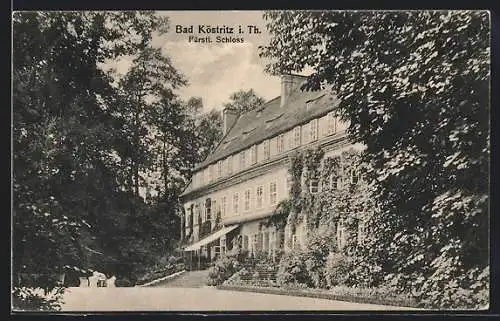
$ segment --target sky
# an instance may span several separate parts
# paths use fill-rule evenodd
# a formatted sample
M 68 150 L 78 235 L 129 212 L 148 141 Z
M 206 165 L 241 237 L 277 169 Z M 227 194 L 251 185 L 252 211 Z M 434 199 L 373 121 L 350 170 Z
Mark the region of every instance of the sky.
M 222 109 L 223 103 L 229 101 L 230 94 L 242 89 L 247 90 L 252 88 L 257 94 L 269 100 L 280 95 L 280 77 L 268 75 L 264 71 L 266 61 L 258 57 L 258 45 L 268 45 L 270 36 L 265 27 L 266 21 L 262 18 L 263 11 L 160 11 L 159 14 L 168 17 L 170 21 L 170 29 L 168 33 L 161 36 L 155 36 L 151 44 L 155 47 L 161 47 L 164 54 L 170 57 L 175 68 L 187 77 L 188 85 L 177 92 L 183 98 L 202 97 L 205 112 L 214 108 L 218 110 Z M 193 36 L 207 36 L 207 34 L 198 34 L 198 26 L 228 26 L 237 29 L 240 25 L 244 28 L 245 34 L 218 34 L 222 36 L 243 37 L 245 42 L 227 44 L 215 43 L 216 34 L 211 35 L 213 43 L 201 43 L 189 42 L 189 34 L 176 33 L 176 25 L 186 27 L 193 26 Z M 109 64 L 120 72 L 125 72 L 130 64 L 130 58 L 125 58 L 120 61 Z M 248 33 L 247 25 L 253 25 L 262 30 L 260 34 Z

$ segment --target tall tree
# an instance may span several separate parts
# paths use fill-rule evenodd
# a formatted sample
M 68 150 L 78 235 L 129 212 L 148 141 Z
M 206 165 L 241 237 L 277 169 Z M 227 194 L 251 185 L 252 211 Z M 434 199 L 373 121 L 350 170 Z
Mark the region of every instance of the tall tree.
M 256 94 L 252 88 L 248 90 L 240 90 L 231 94 L 229 98 L 230 101 L 224 104 L 223 107 L 233 109 L 239 111 L 241 114 L 254 109 L 264 103 L 265 99 Z
M 165 128 L 158 128 L 156 116 L 169 116 L 163 112 L 155 110 L 159 108 L 163 110 L 168 107 L 169 100 L 173 99 L 173 91 L 186 83 L 183 77 L 172 65 L 170 59 L 161 53 L 161 49 L 153 48 L 146 48 L 138 54 L 133 61 L 130 69 L 120 82 L 120 88 L 123 92 L 124 104 L 119 112 L 124 122 L 125 134 L 124 140 L 128 140 L 128 148 L 123 150 L 122 159 L 126 161 L 129 169 L 129 186 L 137 198 L 141 181 L 140 171 L 145 171 L 154 164 L 154 159 L 147 159 L 151 152 L 150 146 L 154 145 L 157 137 L 156 133 L 163 129 L 160 139 L 165 140 Z M 162 148 L 163 158 L 167 149 Z
M 110 59 L 139 52 L 148 46 L 154 31 L 165 32 L 166 21 L 150 12 L 18 12 L 13 15 L 13 118 L 14 159 L 13 178 L 14 196 L 13 219 L 13 264 L 14 286 L 40 286 L 49 289 L 56 285 L 55 274 L 63 272 L 65 265 L 81 267 L 86 265 L 85 258 L 89 256 L 89 244 L 99 244 L 103 239 L 92 241 L 107 233 L 101 232 L 109 227 L 103 219 L 121 212 L 120 168 L 116 151 L 120 128 L 118 119 L 114 117 L 113 110 L 119 100 L 111 75 L 100 69 L 100 65 Z
M 349 133 L 352 140 L 367 145 L 364 159 L 371 169 L 368 175 L 375 187 L 374 197 L 380 207 L 380 214 L 373 216 L 370 228 L 374 237 L 366 255 L 380 267 L 388 280 L 407 290 L 414 291 L 424 299 L 443 307 L 467 306 L 471 298 L 460 297 L 463 289 L 485 289 L 488 284 L 488 238 L 489 100 L 490 54 L 488 13 L 478 11 L 354 12 L 296 11 L 272 11 L 265 14 L 272 37 L 269 45 L 262 48 L 262 56 L 275 59 L 268 67 L 269 72 L 300 71 L 307 66 L 314 70 L 307 82 L 307 88 L 312 89 L 328 85 L 340 99 L 340 112 L 343 119 L 350 122 Z

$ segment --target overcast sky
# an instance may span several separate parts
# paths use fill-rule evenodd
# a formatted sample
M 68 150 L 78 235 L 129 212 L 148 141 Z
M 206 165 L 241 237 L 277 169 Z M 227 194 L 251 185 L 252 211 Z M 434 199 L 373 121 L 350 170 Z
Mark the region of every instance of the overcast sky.
M 164 53 L 170 57 L 175 67 L 188 78 L 189 85 L 178 92 L 180 96 L 186 99 L 192 96 L 202 97 L 204 106 L 207 111 L 213 108 L 222 109 L 222 103 L 228 101 L 230 94 L 241 89 L 254 89 L 256 93 L 268 100 L 278 96 L 280 91 L 280 81 L 279 77 L 267 75 L 264 71 L 266 61 L 258 57 L 258 46 L 267 44 L 270 37 L 265 27 L 265 21 L 262 17 L 262 11 L 161 11 L 160 14 L 169 17 L 171 26 L 168 34 L 153 38 L 153 46 L 162 48 Z M 246 29 L 246 25 L 255 25 L 261 30 L 262 34 L 246 34 L 222 35 L 223 36 L 244 37 L 244 43 L 219 44 L 215 43 L 215 36 L 211 36 L 214 40 L 212 44 L 188 42 L 188 34 L 176 34 L 175 29 L 176 24 L 188 27 L 193 24 L 195 31 L 195 36 L 206 36 L 198 34 L 198 25 L 225 26 L 236 27 L 240 25 Z M 124 72 L 130 64 L 129 60 L 125 59 L 112 65 L 119 71 Z

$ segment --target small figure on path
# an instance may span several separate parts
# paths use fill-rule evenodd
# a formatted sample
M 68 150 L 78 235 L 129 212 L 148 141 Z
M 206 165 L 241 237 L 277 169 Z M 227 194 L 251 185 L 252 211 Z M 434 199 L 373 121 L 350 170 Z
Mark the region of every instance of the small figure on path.
M 98 287 L 98 279 L 97 272 L 93 272 L 93 275 L 89 277 L 88 276 L 89 283 L 89 287 Z
M 108 279 L 107 278 L 106 285 L 108 287 L 115 287 L 115 284 L 116 278 L 114 275 L 112 276 Z
M 106 279 L 107 279 L 105 274 L 96 271 L 94 274 L 97 277 L 98 281 L 98 287 L 105 287 L 106 285 Z
M 86 277 L 79 277 L 80 284 L 79 287 L 89 287 L 89 279 Z

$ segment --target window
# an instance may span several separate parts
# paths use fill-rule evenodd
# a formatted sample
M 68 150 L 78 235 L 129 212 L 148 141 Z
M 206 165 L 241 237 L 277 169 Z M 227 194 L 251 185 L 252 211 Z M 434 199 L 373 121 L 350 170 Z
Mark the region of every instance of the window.
M 293 129 L 286 133 L 287 141 L 287 150 L 295 148 L 294 147 L 294 131 Z
M 330 175 L 329 178 L 329 189 L 332 190 L 337 189 L 337 177 L 333 175 Z
M 258 208 L 262 208 L 263 204 L 263 186 L 258 186 L 256 190 L 256 207 Z
M 258 146 L 254 145 L 252 147 L 251 145 L 250 151 L 251 155 L 250 156 L 251 160 L 251 164 L 255 164 L 257 161 L 257 147 Z
M 300 146 L 301 142 L 301 128 L 302 127 L 298 126 L 294 128 L 294 138 L 293 142 L 294 142 L 293 146 L 296 147 Z
M 276 204 L 277 200 L 277 195 L 276 184 L 275 182 L 271 182 L 270 184 L 270 188 L 269 193 L 270 197 L 269 200 L 271 205 L 272 205 Z
M 335 115 L 333 112 L 330 112 L 328 115 L 328 135 L 334 134 L 336 131 L 337 123 Z
M 245 155 L 245 151 L 241 151 L 240 154 L 240 162 L 239 169 L 242 170 L 245 168 L 246 162 Z
M 314 141 L 317 139 L 318 129 L 318 121 L 317 119 L 313 119 L 310 123 L 310 141 Z
M 217 204 L 216 200 L 212 200 L 211 208 L 215 215 L 213 216 L 216 217 L 219 213 L 220 215 L 220 210 L 217 206 Z
M 211 208 L 212 203 L 210 198 L 207 198 L 205 204 L 205 221 L 211 220 L 211 214 L 212 206 Z
M 248 189 L 245 191 L 244 198 L 244 210 L 247 211 L 250 209 L 250 199 L 251 193 L 250 189 Z
M 194 210 L 194 217 L 199 219 L 197 219 L 193 221 L 193 225 L 196 226 L 198 225 L 200 216 L 200 212 L 199 205 L 195 205 Z
M 269 252 L 273 253 L 276 249 L 276 232 L 274 231 L 272 231 L 269 236 Z
M 264 153 L 264 159 L 269 159 L 270 155 L 269 140 L 265 140 L 263 143 Z
M 283 153 L 284 151 L 284 135 L 282 134 L 277 137 L 277 153 Z
M 226 216 L 226 210 L 227 204 L 226 206 L 227 201 L 225 196 L 221 198 L 221 216 L 224 217 Z
M 217 178 L 221 178 L 222 176 L 222 161 L 218 161 L 217 166 Z
M 344 183 L 341 177 L 339 176 L 336 181 L 336 188 L 339 190 L 343 189 L 344 185 L 343 183 Z
M 233 210 L 235 215 L 237 215 L 239 210 L 239 197 L 238 193 L 235 193 L 233 196 Z
M 233 161 L 231 156 L 230 155 L 227 159 L 227 174 L 230 175 L 232 174 L 232 169 L 233 165 L 232 163 Z
M 319 180 L 316 178 L 311 178 L 309 186 L 310 192 L 312 194 L 317 194 L 319 190 Z

